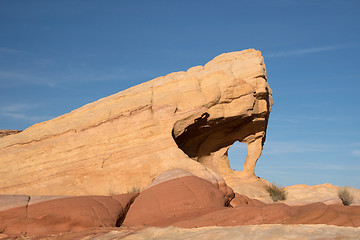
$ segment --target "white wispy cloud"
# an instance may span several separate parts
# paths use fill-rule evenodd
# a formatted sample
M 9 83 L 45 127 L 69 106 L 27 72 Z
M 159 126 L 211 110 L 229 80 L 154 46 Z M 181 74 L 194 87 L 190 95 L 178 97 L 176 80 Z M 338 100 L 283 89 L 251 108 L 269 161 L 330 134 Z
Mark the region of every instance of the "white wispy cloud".
M 275 123 L 284 123 L 297 124 L 307 122 L 317 122 L 315 121 L 324 122 L 344 122 L 344 120 L 349 120 L 353 119 L 351 117 L 343 116 L 339 117 L 325 116 L 316 116 L 302 115 L 298 114 L 300 115 L 287 116 L 289 115 L 279 116 L 271 116 L 271 121 Z
M 125 73 L 124 69 L 120 68 L 116 69 L 113 69 L 109 71 L 104 73 L 100 73 L 88 70 L 88 72 L 71 72 L 67 74 L 64 75 L 57 80 L 59 83 L 76 82 L 98 82 L 114 80 L 119 80 L 130 79 L 130 75 L 126 73 Z
M 101 82 L 106 81 L 117 80 L 124 80 L 128 76 L 130 80 L 131 75 L 128 75 L 121 72 L 117 72 L 101 74 L 101 73 L 98 74 L 89 72 L 89 73 L 76 74 L 70 73 L 63 73 L 59 76 L 51 76 L 45 73 L 41 76 L 36 75 L 36 73 L 31 72 L 27 73 L 23 72 L 5 71 L 0 71 L 0 81 L 3 87 L 10 86 L 34 85 L 43 86 L 54 88 L 60 87 L 64 84 L 71 83 Z
M 41 106 L 38 104 L 8 104 L 10 105 L 6 105 L 0 106 L 0 116 L 13 119 L 18 120 L 29 122 L 40 122 L 48 120 L 52 118 L 53 118 L 53 116 L 47 115 L 36 115 L 27 113 L 27 112 L 38 108 Z
M 359 156 L 360 158 L 360 150 L 353 150 L 351 153 L 356 156 Z
M 266 143 L 264 149 L 264 153 L 268 154 L 272 154 L 277 155 L 275 154 L 292 153 L 301 153 L 320 152 L 333 152 L 338 150 L 338 146 L 336 145 L 320 144 L 309 143 L 287 142 L 281 142 L 271 141 Z
M 109 70 L 104 73 L 98 72 L 90 69 L 86 69 L 81 71 L 74 71 L 66 69 L 59 73 L 59 69 L 57 69 L 52 72 L 48 69 L 46 69 L 42 72 L 39 70 L 32 72 L 28 70 L 23 70 L 19 69 L 18 71 L 8 71 L 0 70 L 0 82 L 3 87 L 9 87 L 29 85 L 42 86 L 53 88 L 60 88 L 70 83 L 80 83 L 99 82 L 103 82 L 117 80 L 122 80 L 138 78 L 143 78 L 146 80 L 150 80 L 147 73 L 137 72 L 129 72 L 120 68 L 116 69 Z
M 22 104 L 16 103 L 18 104 L 12 104 L 0 106 L 0 112 L 5 113 L 12 112 L 16 112 L 25 111 L 37 108 L 40 106 L 37 104 Z
M 113 80 L 117 80 L 131 79 L 131 77 L 136 77 L 141 73 L 138 71 L 129 72 L 120 67 L 115 67 L 108 69 L 97 69 L 85 62 L 77 63 L 65 62 L 54 57 L 46 57 L 19 49 L 0 47 L 0 57 L 7 58 L 7 64 L 0 66 L 0 84 L 3 88 L 12 87 L 33 85 L 54 88 L 62 87 L 64 84 L 73 83 L 99 82 Z M 14 68 L 13 63 L 15 63 L 16 68 Z
M 305 48 L 292 50 L 285 50 L 271 53 L 267 54 L 263 54 L 268 58 L 284 57 L 291 56 L 304 56 L 302 55 L 317 53 L 322 52 L 326 52 L 344 49 L 356 47 L 358 45 L 350 44 L 344 44 L 342 45 L 323 46 L 321 47 Z
M 14 119 L 30 122 L 41 122 L 54 118 L 53 116 L 45 115 L 38 115 L 40 116 L 35 115 L 31 115 L 23 113 L 15 113 L 7 112 L 1 114 L 2 116 L 7 117 Z
M 338 164 L 333 164 L 325 163 L 321 161 L 317 162 L 307 162 L 305 161 L 301 163 L 303 164 L 296 164 L 289 162 L 288 165 L 280 165 L 264 166 L 263 168 L 269 169 L 280 170 L 284 171 L 285 170 L 297 170 L 302 169 L 321 170 L 340 170 L 338 171 L 360 170 L 360 166 L 346 165 L 340 163 Z
M 1 71 L 0 69 L 0 82 L 2 83 L 3 87 L 16 85 L 22 85 L 27 84 L 44 86 L 51 87 L 53 88 L 57 86 L 57 83 L 50 78 L 43 77 L 32 75 L 34 74 L 20 72 L 6 71 Z
M 25 51 L 17 49 L 9 48 L 0 48 L 0 54 L 5 54 L 3 53 L 8 54 L 30 54 L 30 52 Z

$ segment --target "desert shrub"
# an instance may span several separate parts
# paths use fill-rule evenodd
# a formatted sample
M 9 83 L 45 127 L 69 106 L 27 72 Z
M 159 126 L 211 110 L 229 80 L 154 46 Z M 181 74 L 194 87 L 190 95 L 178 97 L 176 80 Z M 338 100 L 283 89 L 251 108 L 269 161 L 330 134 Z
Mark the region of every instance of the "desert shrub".
M 344 187 L 342 187 L 338 190 L 338 194 L 337 194 L 339 198 L 342 201 L 343 205 L 347 206 L 351 205 L 354 199 L 354 197 L 351 192 L 350 192 L 348 188 Z
M 286 192 L 284 189 L 280 188 L 273 184 L 270 184 L 265 186 L 266 191 L 267 191 L 274 202 L 277 202 L 282 200 L 286 200 L 287 193 Z
M 113 196 L 119 194 L 119 191 L 112 188 L 109 188 L 108 191 L 107 195 L 109 196 Z

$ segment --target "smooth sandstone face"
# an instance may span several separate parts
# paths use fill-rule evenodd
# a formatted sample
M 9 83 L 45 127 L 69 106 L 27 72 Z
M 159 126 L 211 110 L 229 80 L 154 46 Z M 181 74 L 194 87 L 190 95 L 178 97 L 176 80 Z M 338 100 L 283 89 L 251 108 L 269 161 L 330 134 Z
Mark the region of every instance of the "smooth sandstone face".
M 176 72 L 139 85 L 89 104 L 52 120 L 34 125 L 21 133 L 0 138 L 0 194 L 57 195 L 74 195 L 120 193 L 129 191 L 133 188 L 143 188 L 150 184 L 153 179 L 164 171 L 177 168 L 183 169 L 212 182 L 218 182 L 229 176 L 254 176 L 254 169 L 264 144 L 268 119 L 272 104 L 272 93 L 266 80 L 266 70 L 261 52 L 252 49 L 244 51 L 222 54 L 203 66 L 194 67 L 185 72 Z M 248 153 L 242 172 L 233 171 L 230 167 L 226 151 L 236 140 L 248 144 Z

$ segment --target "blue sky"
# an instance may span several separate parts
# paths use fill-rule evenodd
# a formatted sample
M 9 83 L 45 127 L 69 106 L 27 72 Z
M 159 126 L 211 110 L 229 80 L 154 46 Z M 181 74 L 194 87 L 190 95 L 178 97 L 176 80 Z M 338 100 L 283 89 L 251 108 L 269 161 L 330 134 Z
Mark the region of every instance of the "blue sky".
M 267 139 L 264 150 L 256 169 L 256 175 L 281 185 L 306 184 L 313 185 L 327 182 L 341 186 L 351 186 L 360 188 L 360 115 L 359 98 L 360 86 L 359 67 L 360 45 L 360 1 L 330 0 L 295 1 L 291 0 L 259 1 L 89 1 L 40 1 L 0 0 L 0 129 L 24 129 L 35 123 L 51 119 L 96 100 L 170 72 L 185 70 L 196 65 L 202 65 L 221 53 L 253 48 L 262 51 L 267 68 L 269 84 L 273 90 L 274 104 L 270 117 Z M 242 144 L 235 144 L 230 151 L 231 166 L 240 171 L 247 151 Z

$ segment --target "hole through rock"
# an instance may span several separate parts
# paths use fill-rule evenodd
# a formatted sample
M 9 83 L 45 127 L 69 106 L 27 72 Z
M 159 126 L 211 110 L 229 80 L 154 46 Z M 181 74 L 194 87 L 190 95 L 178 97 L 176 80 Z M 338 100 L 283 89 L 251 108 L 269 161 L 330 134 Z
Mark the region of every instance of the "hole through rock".
M 242 171 L 245 160 L 247 156 L 247 153 L 248 149 L 246 143 L 242 143 L 238 141 L 236 141 L 228 150 L 228 157 L 230 166 L 233 170 L 238 171 Z

